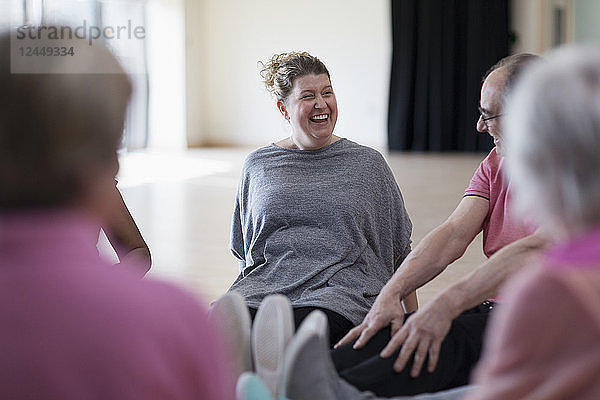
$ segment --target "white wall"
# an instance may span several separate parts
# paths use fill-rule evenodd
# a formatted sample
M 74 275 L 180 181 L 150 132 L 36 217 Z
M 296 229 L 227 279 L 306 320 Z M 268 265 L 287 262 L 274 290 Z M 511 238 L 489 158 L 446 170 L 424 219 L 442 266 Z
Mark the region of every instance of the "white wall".
M 600 25 L 599 21 L 600 15 L 600 1 L 596 0 L 575 0 L 574 11 L 575 24 L 574 31 L 574 41 L 581 43 L 589 43 L 600 44 Z
M 205 56 L 208 38 L 208 23 L 210 19 L 205 10 L 206 5 L 204 0 L 186 0 L 184 12 L 185 18 L 185 59 L 186 79 L 185 83 L 186 91 L 186 134 L 188 146 L 200 146 L 206 143 L 204 123 L 206 115 L 205 105 L 207 101 L 206 96 L 208 82 L 207 73 L 208 57 Z
M 149 0 L 147 4 L 146 20 L 147 26 L 147 49 L 150 97 L 149 98 L 149 137 L 148 144 L 150 148 L 166 150 L 178 150 L 186 148 L 186 98 L 185 31 L 184 0 Z
M 585 43 L 591 43 L 600 44 L 600 25 L 598 21 L 600 16 L 600 1 L 596 0 L 512 0 L 511 7 L 511 27 L 517 34 L 518 39 L 512 52 L 523 52 L 544 53 L 552 48 L 551 35 L 553 18 L 552 9 L 556 6 L 562 6 L 566 14 L 566 42 Z
M 515 32 L 517 36 L 517 40 L 512 50 L 515 53 L 525 52 L 536 53 L 540 53 L 544 51 L 542 18 L 543 12 L 543 0 L 512 0 L 511 5 L 511 27 Z
M 215 144 L 263 145 L 288 135 L 288 128 L 262 84 L 256 61 L 266 61 L 273 53 L 294 50 L 306 50 L 320 58 L 328 66 L 338 101 L 339 115 L 335 133 L 367 145 L 386 147 L 387 113 L 391 52 L 390 4 L 388 0 L 330 0 L 326 1 L 308 0 L 203 0 L 203 6 L 186 7 L 188 46 L 193 42 L 195 60 L 187 60 L 187 90 L 202 92 L 200 98 L 188 96 L 187 112 L 196 112 L 193 125 L 188 118 L 188 143 L 192 145 Z M 194 17 L 190 12 L 199 14 Z

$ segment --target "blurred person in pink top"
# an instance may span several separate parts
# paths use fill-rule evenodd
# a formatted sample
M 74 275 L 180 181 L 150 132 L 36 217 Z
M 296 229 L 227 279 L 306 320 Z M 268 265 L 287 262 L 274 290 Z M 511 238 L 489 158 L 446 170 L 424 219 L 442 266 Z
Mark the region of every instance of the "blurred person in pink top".
M 600 47 L 567 47 L 550 54 L 545 62 L 532 67 L 524 76 L 508 102 L 506 114 L 507 134 L 507 165 L 514 188 L 516 208 L 521 214 L 535 216 L 557 243 L 546 252 L 539 265 L 520 274 L 503 289 L 505 301 L 491 321 L 483 356 L 475 374 L 476 389 L 468 399 L 596 399 L 600 398 L 600 241 L 600 105 Z
M 11 42 L 8 34 L 0 34 L 0 321 L 0 398 L 12 399 L 201 399 L 233 399 L 233 385 L 217 336 L 207 321 L 206 312 L 191 295 L 169 284 L 140 279 L 135 260 L 123 260 L 124 268 L 115 269 L 100 258 L 95 248 L 99 226 L 105 226 L 115 209 L 115 175 L 118 168 L 117 149 L 132 85 L 108 49 L 78 41 L 55 41 L 55 46 L 77 46 L 73 57 L 30 57 L 31 63 L 43 63 L 51 73 L 11 73 Z M 69 73 L 62 69 L 74 65 L 97 73 Z

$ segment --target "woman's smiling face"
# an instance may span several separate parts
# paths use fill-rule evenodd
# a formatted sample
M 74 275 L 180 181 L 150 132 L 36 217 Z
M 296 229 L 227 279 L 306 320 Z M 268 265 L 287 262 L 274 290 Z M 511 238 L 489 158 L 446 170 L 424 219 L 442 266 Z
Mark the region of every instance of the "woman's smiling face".
M 328 145 L 332 140 L 332 136 L 337 118 L 337 102 L 328 74 L 308 74 L 295 79 L 292 91 L 284 103 L 278 102 L 278 106 L 283 115 L 289 120 L 292 128 L 292 139 L 299 149 L 317 149 Z

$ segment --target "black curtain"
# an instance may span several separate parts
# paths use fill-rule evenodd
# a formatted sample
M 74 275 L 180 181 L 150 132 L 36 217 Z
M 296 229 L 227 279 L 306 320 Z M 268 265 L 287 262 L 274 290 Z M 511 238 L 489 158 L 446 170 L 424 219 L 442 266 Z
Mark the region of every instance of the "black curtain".
M 489 135 L 477 134 L 475 127 L 478 117 L 477 109 L 482 74 L 497 61 L 508 54 L 509 38 L 508 22 L 509 18 L 508 0 L 392 0 L 393 53 L 388 116 L 388 142 L 390 150 L 439 152 L 444 151 L 488 151 L 494 146 Z

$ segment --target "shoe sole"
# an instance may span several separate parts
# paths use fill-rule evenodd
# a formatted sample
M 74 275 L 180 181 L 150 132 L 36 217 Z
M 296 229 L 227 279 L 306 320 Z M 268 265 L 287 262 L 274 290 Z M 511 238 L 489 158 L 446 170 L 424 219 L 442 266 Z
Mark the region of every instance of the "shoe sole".
M 289 391 L 289 383 L 293 380 L 291 375 L 296 368 L 300 355 L 308 351 L 328 352 L 328 318 L 321 310 L 317 310 L 310 313 L 300 326 L 297 333 L 289 344 L 285 354 L 284 362 L 280 376 L 279 387 L 281 388 L 279 394 L 281 398 L 291 398 L 290 395 L 295 395 Z M 311 360 L 302 359 L 300 362 L 307 362 L 312 363 Z M 310 368 L 312 365 L 305 365 L 299 368 Z M 328 394 L 327 398 L 334 398 Z
M 237 377 L 244 372 L 252 371 L 252 362 L 250 338 L 251 334 L 251 321 L 249 311 L 244 299 L 238 292 L 229 292 L 214 302 L 209 312 L 209 320 L 218 327 L 219 331 L 224 339 L 224 344 L 232 359 L 235 376 Z
M 286 349 L 294 333 L 294 326 L 293 311 L 289 300 L 284 295 L 272 295 L 265 298 L 260 305 L 255 318 L 252 333 L 252 348 L 254 356 L 254 362 L 256 374 L 260 378 L 271 393 L 273 397 L 277 398 L 279 390 L 278 384 L 281 371 L 284 361 L 284 357 Z

